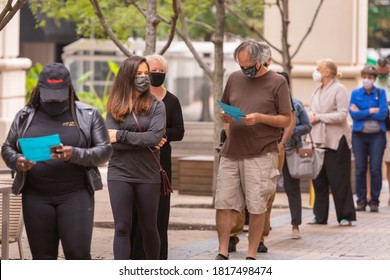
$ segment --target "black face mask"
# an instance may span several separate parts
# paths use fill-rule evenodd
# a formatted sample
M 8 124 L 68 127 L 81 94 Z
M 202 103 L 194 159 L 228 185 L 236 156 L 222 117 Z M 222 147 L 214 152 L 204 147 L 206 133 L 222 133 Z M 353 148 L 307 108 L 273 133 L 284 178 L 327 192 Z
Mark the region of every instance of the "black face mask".
M 151 85 L 154 87 L 160 87 L 164 82 L 166 77 L 166 73 L 158 72 L 151 72 Z
M 242 66 L 241 68 L 244 74 L 247 78 L 254 78 L 258 72 L 261 68 L 261 65 L 259 69 L 256 68 L 257 63 L 255 64 L 254 65 L 250 67 L 245 69 Z
M 48 115 L 53 116 L 57 116 L 68 110 L 69 106 L 69 101 L 67 100 L 59 102 L 53 102 L 43 101 L 41 98 L 40 103 L 41 107 Z

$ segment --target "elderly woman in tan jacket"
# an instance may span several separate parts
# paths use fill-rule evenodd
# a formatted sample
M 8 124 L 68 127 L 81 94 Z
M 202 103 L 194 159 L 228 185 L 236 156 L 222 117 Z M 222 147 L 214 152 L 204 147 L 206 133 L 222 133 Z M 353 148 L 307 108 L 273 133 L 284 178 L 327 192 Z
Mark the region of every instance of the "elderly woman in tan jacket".
M 337 71 L 337 66 L 331 59 L 322 59 L 317 62 L 317 68 L 313 74 L 313 79 L 322 83 L 315 90 L 312 96 L 309 112 L 309 119 L 313 126 L 311 132 L 316 146 L 325 149 L 324 163 L 320 174 L 313 181 L 315 193 L 315 201 L 313 211 L 315 216 L 308 224 L 327 224 L 329 208 L 329 186 L 333 196 L 338 221 L 340 226 L 350 226 L 352 221 L 356 221 L 356 215 L 351 187 L 351 133 L 347 121 L 349 101 L 345 87 L 340 83 L 335 80 L 342 75 Z

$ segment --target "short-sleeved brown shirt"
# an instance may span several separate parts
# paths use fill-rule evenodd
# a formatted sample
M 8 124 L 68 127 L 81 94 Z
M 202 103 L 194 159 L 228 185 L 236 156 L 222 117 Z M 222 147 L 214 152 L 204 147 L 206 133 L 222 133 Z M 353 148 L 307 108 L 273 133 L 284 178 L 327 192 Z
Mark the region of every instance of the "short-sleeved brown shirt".
M 269 115 L 277 115 L 291 112 L 291 105 L 288 86 L 286 79 L 282 76 L 271 70 L 262 76 L 250 79 L 246 78 L 241 70 L 232 73 L 229 77 L 223 94 L 222 101 L 227 104 L 238 107 L 246 114 L 258 112 Z M 228 134 L 220 155 L 228 157 L 247 158 L 256 157 L 271 152 L 278 152 L 277 142 L 280 137 L 281 128 L 258 123 L 252 126 L 247 126 L 241 121 L 233 121 L 230 125 Z

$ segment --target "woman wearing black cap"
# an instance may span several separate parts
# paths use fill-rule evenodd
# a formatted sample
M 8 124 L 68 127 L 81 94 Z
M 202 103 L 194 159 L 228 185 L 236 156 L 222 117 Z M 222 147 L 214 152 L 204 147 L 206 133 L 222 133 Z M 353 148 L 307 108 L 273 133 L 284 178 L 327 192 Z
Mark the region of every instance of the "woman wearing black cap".
M 112 148 L 109 142 L 107 130 L 103 119 L 96 109 L 79 101 L 72 86 L 69 72 L 63 64 L 56 63 L 46 65 L 40 74 L 38 84 L 34 89 L 27 105 L 17 113 L 2 149 L 2 156 L 8 167 L 16 171 L 16 177 L 13 184 L 13 193 L 18 194 L 23 193 L 23 213 L 26 230 L 33 259 L 58 259 L 58 246 L 60 239 L 66 259 L 91 259 L 90 251 L 93 225 L 94 205 L 94 191 L 102 188 L 102 182 L 97 166 L 107 161 L 112 153 Z M 57 134 L 63 144 L 51 151 L 51 160 L 45 160 L 37 162 L 26 159 L 20 148 L 19 138 L 32 138 Z
M 352 146 L 355 159 L 355 166 L 356 186 L 357 202 L 356 211 L 365 211 L 368 204 L 371 212 L 378 212 L 379 198 L 382 186 L 382 160 L 386 144 L 386 126 L 384 121 L 387 115 L 387 100 L 385 90 L 374 87 L 374 83 L 378 75 L 377 70 L 372 66 L 366 66 L 361 70 L 362 83 L 362 87 L 352 91 L 350 102 L 349 112 L 353 120 Z M 370 170 L 370 180 L 371 184 L 370 193 L 370 200 L 367 202 L 366 174 L 369 162 Z

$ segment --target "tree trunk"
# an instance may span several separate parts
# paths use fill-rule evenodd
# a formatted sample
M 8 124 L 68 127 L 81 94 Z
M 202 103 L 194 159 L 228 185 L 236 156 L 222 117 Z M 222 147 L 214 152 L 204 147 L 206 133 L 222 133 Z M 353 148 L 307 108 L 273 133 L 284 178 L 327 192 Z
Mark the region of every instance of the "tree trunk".
M 157 15 L 157 0 L 148 0 L 147 3 L 146 20 L 145 41 L 145 48 L 144 55 L 147 55 L 152 54 L 156 52 L 157 28 L 157 27 L 159 23 L 159 18 Z
M 216 14 L 216 19 L 215 32 L 213 36 L 214 48 L 214 68 L 212 82 L 212 91 L 214 100 L 221 99 L 223 90 L 223 83 L 224 71 L 223 64 L 224 60 L 223 49 L 224 32 L 225 12 L 224 0 L 215 0 Z M 220 133 L 222 126 L 221 122 L 219 118 L 219 108 L 215 101 L 214 103 L 214 147 L 218 147 L 220 142 Z M 213 182 L 213 198 L 215 198 L 217 172 L 219 164 L 219 154 L 215 152 L 214 159 Z

